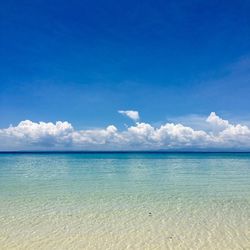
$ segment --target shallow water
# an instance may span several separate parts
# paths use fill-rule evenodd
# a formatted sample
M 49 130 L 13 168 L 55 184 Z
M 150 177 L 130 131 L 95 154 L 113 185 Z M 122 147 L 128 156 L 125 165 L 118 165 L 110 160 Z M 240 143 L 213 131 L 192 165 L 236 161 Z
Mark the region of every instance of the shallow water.
M 0 249 L 181 249 L 250 249 L 250 154 L 204 154 L 200 153 L 178 154 L 112 154 L 99 154 L 0 154 Z

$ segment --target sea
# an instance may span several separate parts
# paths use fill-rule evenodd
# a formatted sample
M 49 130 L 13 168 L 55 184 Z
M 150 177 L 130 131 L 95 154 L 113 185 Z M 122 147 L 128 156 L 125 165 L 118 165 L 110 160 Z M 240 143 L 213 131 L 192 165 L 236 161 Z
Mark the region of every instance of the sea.
M 0 154 L 0 250 L 19 249 L 23 250 L 36 249 L 139 249 L 213 249 L 224 250 L 250 249 L 250 153 L 202 153 L 180 152 L 176 153 L 164 152 L 13 152 Z

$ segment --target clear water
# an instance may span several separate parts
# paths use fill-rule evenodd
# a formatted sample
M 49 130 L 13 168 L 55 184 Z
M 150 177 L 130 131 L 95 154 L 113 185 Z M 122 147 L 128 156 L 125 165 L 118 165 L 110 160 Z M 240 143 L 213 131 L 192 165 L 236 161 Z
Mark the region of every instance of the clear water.
M 204 154 L 200 153 L 178 154 L 112 154 L 0 154 L 0 249 L 181 249 L 250 249 L 250 154 L 238 154 L 234 153 L 220 154 Z

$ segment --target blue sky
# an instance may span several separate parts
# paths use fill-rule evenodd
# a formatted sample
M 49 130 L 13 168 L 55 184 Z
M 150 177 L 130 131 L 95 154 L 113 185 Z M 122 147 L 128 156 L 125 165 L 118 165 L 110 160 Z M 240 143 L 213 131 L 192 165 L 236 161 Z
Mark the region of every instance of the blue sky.
M 124 127 L 124 122 L 130 125 L 134 122 L 119 115 L 118 110 L 138 110 L 142 120 L 157 125 L 172 121 L 181 120 L 193 124 L 192 117 L 207 117 L 213 111 L 232 121 L 248 123 L 250 115 L 250 2 L 246 0 L 232 1 L 147 1 L 80 1 L 76 0 L 66 1 L 49 1 L 45 0 L 19 1 L 12 0 L 0 2 L 0 128 L 6 128 L 11 124 L 15 125 L 24 120 L 51 122 L 68 121 L 78 129 L 102 128 L 114 123 L 119 128 Z

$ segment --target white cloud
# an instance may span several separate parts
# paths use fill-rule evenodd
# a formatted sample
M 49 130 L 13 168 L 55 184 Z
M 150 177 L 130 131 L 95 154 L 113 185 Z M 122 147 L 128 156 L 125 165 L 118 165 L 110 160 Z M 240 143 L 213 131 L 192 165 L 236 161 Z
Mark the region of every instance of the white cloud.
M 47 123 L 43 122 L 36 123 L 29 120 L 25 120 L 20 122 L 16 127 L 10 126 L 9 128 L 0 130 L 0 139 L 4 139 L 7 142 L 13 142 L 18 145 L 22 146 L 23 145 L 43 145 L 47 146 L 51 145 L 52 146 L 60 144 L 65 144 L 71 141 L 70 135 L 73 131 L 73 128 L 71 124 L 67 122 L 63 122 L 59 121 L 54 124 L 50 122 Z M 0 142 L 0 147 L 3 147 Z
M 129 110 L 125 111 L 120 110 L 120 111 L 117 112 L 126 116 L 135 121 L 138 121 L 139 119 L 139 115 L 138 111 Z
M 236 124 L 237 125 L 230 124 L 228 120 L 224 120 L 218 116 L 217 116 L 215 112 L 211 112 L 211 113 L 207 119 L 207 122 L 211 124 L 213 128 L 213 132 L 214 140 L 222 144 L 230 145 L 232 147 L 250 147 L 250 130 L 246 125 Z
M 106 144 L 113 140 L 117 133 L 117 129 L 115 126 L 111 125 L 104 129 L 86 130 L 74 131 L 71 135 L 72 140 L 73 144 L 77 145 L 92 144 L 97 144 L 101 145 Z
M 234 125 L 216 115 L 213 111 L 206 119 L 207 123 L 211 125 L 210 131 L 200 129 L 200 130 L 178 123 L 167 123 L 157 127 L 147 123 L 142 122 L 138 122 L 134 125 L 129 127 L 124 130 L 120 131 L 113 125 L 110 125 L 105 128 L 85 130 L 76 130 L 70 123 L 59 121 L 55 123 L 47 122 L 40 122 L 38 123 L 27 120 L 21 122 L 16 126 L 11 126 L 4 129 L 0 129 L 0 150 L 31 149 L 81 149 L 85 150 L 90 149 L 106 150 L 110 149 L 114 150 L 131 149 L 137 150 L 144 149 L 152 150 L 165 149 L 189 149 L 193 150 L 200 149 L 246 149 L 250 149 L 250 131 L 249 127 L 239 124 Z M 134 120 L 139 119 L 138 111 L 136 115 L 132 119 Z M 119 111 L 122 112 L 129 112 L 127 111 Z
M 211 112 L 209 116 L 207 117 L 206 121 L 215 127 L 217 127 L 219 129 L 224 129 L 228 127 L 229 126 L 229 122 L 226 120 L 224 120 L 218 116 L 217 116 L 215 112 Z

